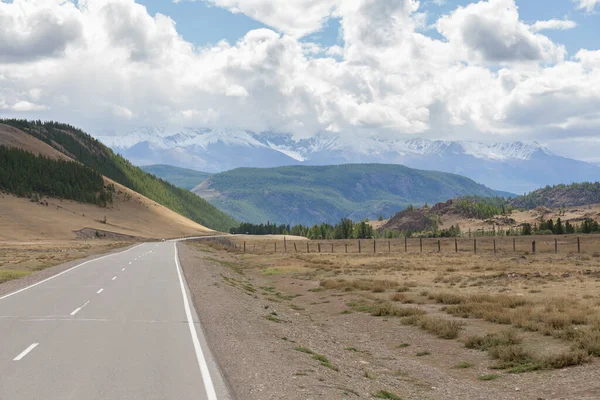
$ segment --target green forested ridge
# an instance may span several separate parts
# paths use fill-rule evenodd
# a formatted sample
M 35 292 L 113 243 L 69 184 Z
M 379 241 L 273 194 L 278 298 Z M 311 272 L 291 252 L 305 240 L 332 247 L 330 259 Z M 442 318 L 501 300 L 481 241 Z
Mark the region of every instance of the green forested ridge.
M 510 203 L 518 208 L 531 209 L 541 206 L 552 208 L 563 207 L 572 207 L 590 204 L 600 203 L 600 182 L 585 182 L 581 183 L 574 183 L 570 185 L 563 185 L 547 186 L 511 200 Z
M 35 198 L 39 195 L 75 200 L 81 202 L 97 204 L 103 206 L 112 200 L 112 191 L 104 189 L 104 180 L 99 173 L 90 168 L 73 161 L 57 160 L 35 155 L 24 150 L 0 146 L 0 189 L 22 197 L 26 196 Z
M 178 187 L 189 190 L 191 190 L 213 174 L 204 172 L 167 165 L 157 164 L 159 165 L 153 165 L 141 166 L 140 168 L 145 171 Z
M 93 137 L 70 125 L 53 122 L 49 122 L 18 120 L 0 120 L 0 122 L 20 129 L 45 142 L 96 171 L 178 213 L 212 229 L 223 231 L 227 231 L 233 226 L 237 225 L 236 221 L 194 194 L 155 177 L 134 166 L 128 161 L 105 146 Z
M 210 198 L 210 202 L 240 220 L 253 223 L 272 221 L 285 224 L 301 224 L 311 226 L 316 223 L 334 224 L 346 217 L 356 220 L 367 218 L 376 219 L 380 215 L 388 217 L 412 204 L 419 205 L 427 202 L 431 204 L 466 195 L 497 196 L 496 192 L 467 178 L 457 175 L 432 171 L 417 170 L 399 165 L 369 164 L 354 164 L 334 166 L 300 166 L 263 169 L 242 168 L 213 175 L 207 180 L 198 194 L 213 194 L 212 189 L 219 195 L 215 198 Z

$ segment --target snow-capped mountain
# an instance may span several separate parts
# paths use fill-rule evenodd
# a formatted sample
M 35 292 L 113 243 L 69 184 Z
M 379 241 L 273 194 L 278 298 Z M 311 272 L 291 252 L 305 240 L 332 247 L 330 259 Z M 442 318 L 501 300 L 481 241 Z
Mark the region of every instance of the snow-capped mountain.
M 295 140 L 291 135 L 275 133 L 258 133 L 242 130 L 214 129 L 188 129 L 173 131 L 162 128 L 143 128 L 124 136 L 102 136 L 97 138 L 114 150 L 139 165 L 166 164 L 210 172 L 219 172 L 239 167 L 273 167 L 287 165 L 321 165 L 351 163 L 376 163 L 403 164 L 409 167 L 455 173 L 466 176 L 489 187 L 518 194 L 551 184 L 600 180 L 600 166 L 558 156 L 536 142 L 527 143 L 517 142 L 488 144 L 476 142 L 417 139 L 407 140 L 387 140 L 374 136 L 358 139 L 324 133 L 305 139 Z

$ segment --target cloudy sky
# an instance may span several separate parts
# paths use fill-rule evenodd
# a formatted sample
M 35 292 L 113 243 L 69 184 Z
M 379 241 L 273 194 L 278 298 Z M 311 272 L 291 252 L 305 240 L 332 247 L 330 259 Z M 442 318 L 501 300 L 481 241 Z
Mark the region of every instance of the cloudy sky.
M 260 131 L 290 132 L 300 137 L 328 131 L 350 136 L 413 137 L 490 141 L 537 140 L 558 153 L 600 163 L 600 0 L 228 0 L 0 0 L 0 117 L 54 119 L 78 125 L 92 133 L 126 133 L 142 126 L 178 126 L 239 128 Z

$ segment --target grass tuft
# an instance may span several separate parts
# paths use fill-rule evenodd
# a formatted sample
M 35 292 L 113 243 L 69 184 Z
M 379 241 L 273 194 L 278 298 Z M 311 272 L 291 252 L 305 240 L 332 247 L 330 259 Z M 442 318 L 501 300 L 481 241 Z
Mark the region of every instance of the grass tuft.
M 380 391 L 375 394 L 374 395 L 375 398 L 393 400 L 401 400 L 403 399 L 399 396 L 391 392 L 385 391 Z
M 494 380 L 499 378 L 501 376 L 498 374 L 487 374 L 478 377 L 478 380 L 483 381 L 489 381 Z
M 464 369 L 469 368 L 473 366 L 473 364 L 468 362 L 460 362 L 454 366 L 454 368 L 459 369 Z

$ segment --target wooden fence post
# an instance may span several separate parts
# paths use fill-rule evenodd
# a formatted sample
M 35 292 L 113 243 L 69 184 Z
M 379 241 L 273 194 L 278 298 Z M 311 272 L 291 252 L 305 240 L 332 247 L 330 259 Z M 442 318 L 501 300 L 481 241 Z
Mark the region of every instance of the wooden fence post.
M 284 253 L 287 253 L 287 243 L 285 235 L 284 238 Z
M 358 240 L 358 252 L 361 253 L 361 242 L 362 241 Z
M 577 241 L 578 253 L 582 253 L 581 252 L 580 237 L 577 237 Z
M 494 238 L 493 243 L 494 254 L 496 254 L 496 241 Z
M 244 241 L 243 248 L 244 254 L 246 251 L 246 241 Z
M 420 251 L 422 254 L 423 249 L 422 236 L 420 239 Z
M 376 240 L 374 240 L 373 243 L 374 255 L 376 252 Z
M 331 252 L 334 253 L 334 245 L 332 242 L 331 247 Z
M 297 252 L 297 248 L 296 243 L 294 243 L 294 248 L 296 254 Z
M 277 251 L 277 242 L 274 242 L 274 248 L 276 254 Z
M 536 251 L 536 243 L 534 239 L 532 242 L 532 253 L 534 253 L 535 255 Z
M 310 253 L 309 242 L 307 241 L 306 243 L 307 253 Z
M 516 240 L 517 239 L 513 238 L 513 252 L 516 252 Z
M 455 238 L 455 252 L 458 253 L 458 245 L 457 238 Z
M 407 237 L 405 234 L 404 240 L 405 238 L 404 242 L 405 252 L 406 252 L 408 251 L 407 246 Z
M 391 241 L 388 241 L 388 253 L 391 253 Z
M 477 246 L 476 239 L 474 239 L 474 254 L 478 253 L 477 252 Z
M 558 241 L 555 237 L 555 254 L 559 253 L 558 252 Z
M 345 247 L 345 252 L 347 255 L 348 251 L 348 245 L 346 242 Z
M 318 243 L 318 252 L 321 253 L 321 245 L 322 244 Z
M 438 252 L 441 252 L 441 242 L 438 238 Z

